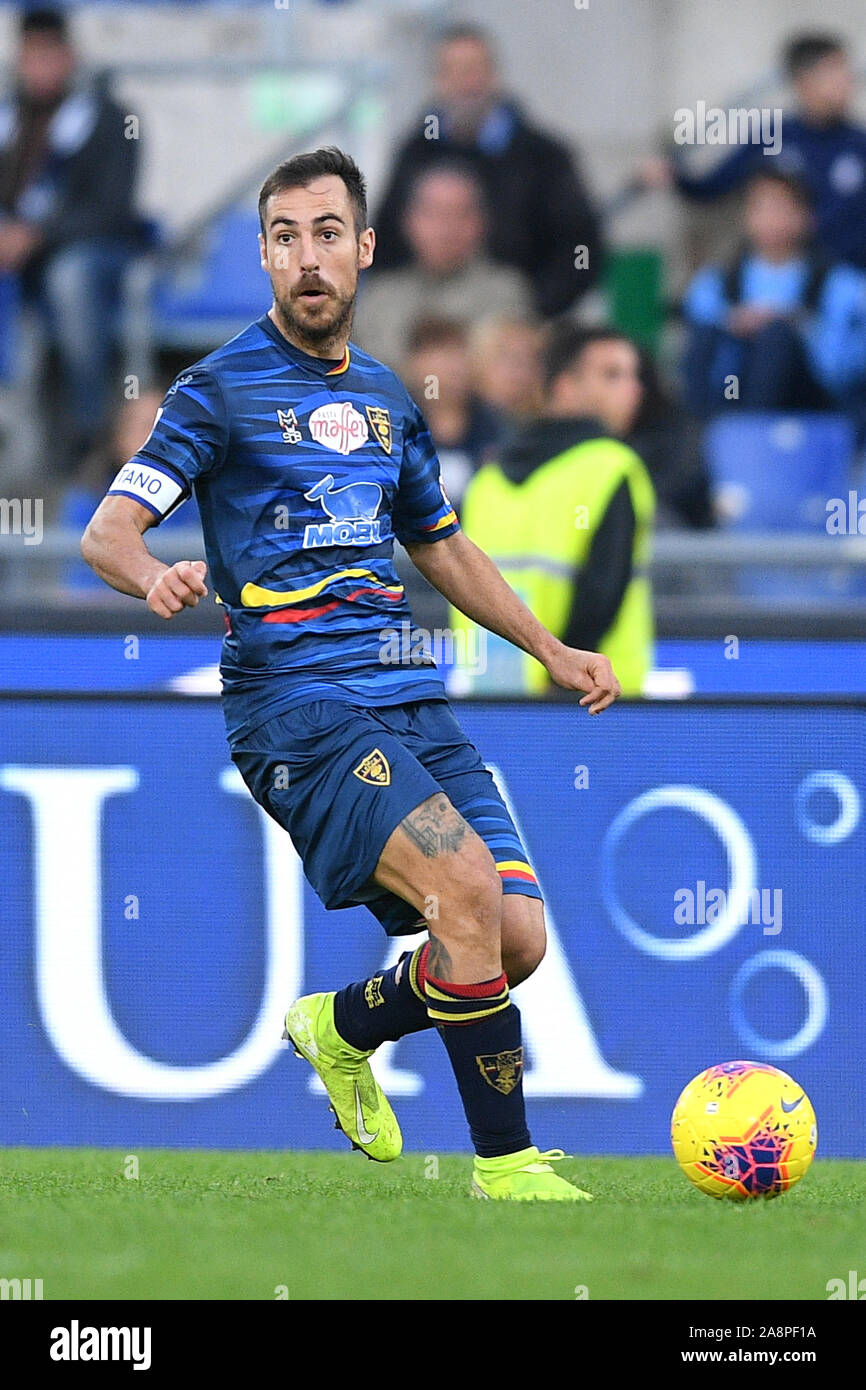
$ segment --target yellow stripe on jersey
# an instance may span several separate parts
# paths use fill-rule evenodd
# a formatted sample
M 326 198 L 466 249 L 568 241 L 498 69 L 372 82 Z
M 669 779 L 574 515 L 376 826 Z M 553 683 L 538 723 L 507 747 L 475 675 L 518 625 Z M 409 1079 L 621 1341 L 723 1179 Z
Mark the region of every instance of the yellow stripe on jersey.
M 338 571 L 304 588 L 286 591 L 278 591 L 265 588 L 252 583 L 245 584 L 241 591 L 241 604 L 246 607 L 261 607 L 293 603 L 313 598 L 322 592 L 327 586 L 340 579 L 347 578 L 368 578 L 376 581 L 377 586 L 387 592 L 398 594 L 403 592 L 403 585 L 385 585 L 371 570 L 364 568 L 349 568 Z
M 348 368 L 350 364 L 350 356 L 348 347 L 346 347 L 342 361 L 335 367 L 329 370 L 325 375 L 335 375 L 344 373 Z
M 517 871 L 526 872 L 535 877 L 534 872 L 530 864 L 524 861 L 501 861 L 495 863 L 496 870 L 500 872 Z
M 456 513 L 452 509 L 432 526 L 421 528 L 428 533 L 432 533 L 457 521 Z

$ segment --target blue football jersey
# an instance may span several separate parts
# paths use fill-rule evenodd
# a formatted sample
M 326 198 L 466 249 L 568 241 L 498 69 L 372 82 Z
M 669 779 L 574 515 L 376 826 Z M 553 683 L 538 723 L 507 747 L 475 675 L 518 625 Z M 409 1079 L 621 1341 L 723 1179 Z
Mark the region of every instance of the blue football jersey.
M 434 662 L 415 641 L 409 606 L 393 563 L 394 537 L 403 543 L 434 542 L 459 530 L 459 523 L 441 484 L 438 459 L 425 421 L 395 373 L 351 344 L 339 364 L 307 355 L 289 342 L 266 315 L 177 377 L 166 394 L 147 442 L 115 478 L 108 492 L 134 497 L 162 520 L 194 492 L 200 512 L 211 585 L 225 608 L 227 629 L 222 654 L 223 701 L 229 738 L 238 739 L 273 715 L 302 702 L 329 697 L 367 706 L 446 696 Z

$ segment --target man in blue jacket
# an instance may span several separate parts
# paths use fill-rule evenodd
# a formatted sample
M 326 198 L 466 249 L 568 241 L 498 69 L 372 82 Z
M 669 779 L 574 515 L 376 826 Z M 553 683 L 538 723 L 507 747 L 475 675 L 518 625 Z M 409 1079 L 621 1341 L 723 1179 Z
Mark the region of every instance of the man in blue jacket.
M 761 144 L 739 144 L 708 173 L 692 176 L 681 163 L 651 158 L 640 169 L 641 181 L 648 187 L 674 186 L 692 200 L 710 200 L 736 189 L 759 166 L 778 161 L 787 171 L 797 173 L 809 189 L 815 212 L 815 242 L 830 254 L 866 269 L 866 130 L 851 119 L 856 82 L 844 41 L 834 35 L 799 34 L 787 43 L 782 59 L 784 71 L 797 96 L 798 111 L 782 115 L 781 150 L 777 156 L 766 156 Z M 778 133 L 773 126 L 772 141 L 778 142 Z
M 690 330 L 683 364 L 687 404 L 704 418 L 735 402 L 740 408 L 774 410 L 846 410 L 862 424 L 866 416 L 866 275 L 815 248 L 812 235 L 813 221 L 807 189 L 796 177 L 771 166 L 758 169 L 749 180 L 744 217 L 745 239 L 742 251 L 729 266 L 706 266 L 695 276 L 686 293 L 683 309 Z

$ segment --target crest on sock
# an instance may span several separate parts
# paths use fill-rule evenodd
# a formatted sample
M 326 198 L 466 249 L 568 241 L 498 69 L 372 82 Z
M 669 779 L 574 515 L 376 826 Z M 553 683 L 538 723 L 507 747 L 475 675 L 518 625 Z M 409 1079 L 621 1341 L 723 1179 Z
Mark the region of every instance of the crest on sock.
M 505 1051 L 496 1054 L 480 1055 L 475 1057 L 482 1075 L 489 1085 L 504 1095 L 510 1094 L 516 1087 L 522 1078 L 524 1063 L 524 1053 L 522 1046 L 517 1049 Z

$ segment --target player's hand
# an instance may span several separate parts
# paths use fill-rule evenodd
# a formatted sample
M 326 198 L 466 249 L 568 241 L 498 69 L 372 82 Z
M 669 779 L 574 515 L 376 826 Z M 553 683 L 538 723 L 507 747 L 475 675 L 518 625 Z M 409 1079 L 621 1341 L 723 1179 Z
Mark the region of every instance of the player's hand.
M 148 592 L 146 598 L 147 606 L 158 616 L 169 619 L 186 607 L 194 607 L 208 592 L 204 582 L 207 566 L 204 561 L 180 561 L 164 570 Z
M 552 680 L 558 685 L 566 689 L 577 689 L 585 692 L 579 703 L 583 706 L 588 706 L 590 714 L 599 714 L 621 695 L 621 688 L 608 658 L 601 654 L 572 648 L 560 643 L 546 663 L 546 668 Z

